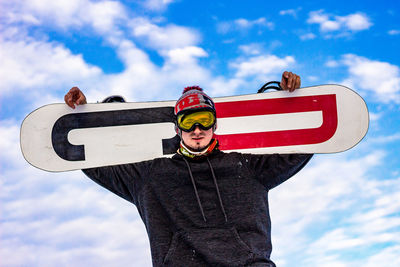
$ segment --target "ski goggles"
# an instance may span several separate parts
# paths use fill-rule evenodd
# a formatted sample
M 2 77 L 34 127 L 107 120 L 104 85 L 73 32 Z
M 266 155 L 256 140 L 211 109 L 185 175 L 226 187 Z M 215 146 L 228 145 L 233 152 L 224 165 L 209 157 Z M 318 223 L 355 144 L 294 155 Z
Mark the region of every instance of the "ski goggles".
M 194 113 L 178 115 L 177 121 L 177 125 L 179 129 L 186 132 L 190 132 L 194 130 L 198 125 L 200 129 L 207 130 L 211 128 L 215 125 L 216 119 L 214 113 L 210 111 L 200 111 L 198 112 L 194 112 Z

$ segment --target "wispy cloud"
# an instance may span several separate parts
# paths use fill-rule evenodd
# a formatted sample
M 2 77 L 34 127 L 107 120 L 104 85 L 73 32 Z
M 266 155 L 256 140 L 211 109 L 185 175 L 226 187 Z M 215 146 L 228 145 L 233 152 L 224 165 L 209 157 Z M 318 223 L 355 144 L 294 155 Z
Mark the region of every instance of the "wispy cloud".
M 326 13 L 324 10 L 320 10 L 316 11 L 309 12 L 309 17 L 307 20 L 307 24 L 318 24 L 320 32 L 326 37 L 341 37 L 353 33 L 369 29 L 373 24 L 368 16 L 360 12 L 351 14 L 344 16 L 339 16 Z
M 312 40 L 316 38 L 317 36 L 315 34 L 311 33 L 308 33 L 300 35 L 300 39 L 304 41 L 307 40 Z
M 350 75 L 346 82 L 357 88 L 373 93 L 378 98 L 376 99 L 384 103 L 388 103 L 392 101 L 396 103 L 400 103 L 400 69 L 398 66 L 385 62 L 370 59 L 352 54 L 344 55 L 341 62 L 347 67 Z
M 298 14 L 302 9 L 303 8 L 299 7 L 296 9 L 290 9 L 282 10 L 278 13 L 283 16 L 287 15 L 291 16 L 295 18 L 297 18 Z
M 127 17 L 126 9 L 121 3 L 114 1 L 98 1 L 82 0 L 60 1 L 42 0 L 44 1 L 12 1 L 6 0 L 4 4 L 7 5 L 7 11 L 2 16 L 8 24 L 21 22 L 26 24 L 41 25 L 45 25 L 48 27 L 58 27 L 63 29 L 87 27 L 88 26 L 100 33 L 111 33 L 116 30 L 115 26 L 119 20 L 125 20 Z
M 331 68 L 337 67 L 339 66 L 339 62 L 335 60 L 329 60 L 325 62 L 325 66 Z
M 43 266 L 68 265 L 73 266 L 94 265 L 102 266 L 125 265 L 131 265 L 132 260 L 141 266 L 151 266 L 151 260 L 148 242 L 144 227 L 137 213 L 133 212 L 132 205 L 94 184 L 80 172 L 58 173 L 48 173 L 35 169 L 25 162 L 19 148 L 19 125 L 12 121 L 0 121 L 0 134 L 4 137 L 0 142 L 0 148 L 3 152 L 1 161 L 2 169 L 0 176 L 0 200 L 2 204 L 0 226 L 0 257 L 3 266 Z
M 400 35 L 400 30 L 392 29 L 394 30 L 389 30 L 388 33 L 390 35 Z
M 145 8 L 146 8 L 150 10 L 157 11 L 163 11 L 172 3 L 176 1 L 174 0 L 146 0 L 141 3 Z
M 259 43 L 250 43 L 252 44 L 241 45 L 239 46 L 239 50 L 245 54 L 248 55 L 259 55 L 263 53 L 264 49 L 263 45 Z
M 98 67 L 92 66 L 84 61 L 81 55 L 74 55 L 66 48 L 61 44 L 25 39 L 27 40 L 11 40 L 0 42 L 0 60 L 5 63 L 0 65 L 0 78 L 2 82 L 0 86 L 0 91 L 3 95 L 16 92 L 13 90 L 25 91 L 29 89 L 41 87 L 48 88 L 52 88 L 72 83 L 78 83 L 86 79 L 95 79 L 102 75 L 102 71 Z M 46 64 L 43 64 L 43 59 L 46 59 Z
M 118 2 L 94 2 L 83 0 L 84 1 L 58 2 L 32 2 L 19 8 L 12 0 L 9 4 L 8 11 L 17 15 L 32 14 L 38 22 L 48 25 L 61 33 L 67 28 L 72 32 L 80 32 L 86 27 L 90 27 L 96 30 L 93 35 L 102 37 L 107 44 L 115 49 L 119 59 L 124 65 L 124 70 L 116 74 L 104 74 L 101 69 L 85 62 L 82 55 L 73 53 L 62 44 L 48 41 L 45 35 L 39 35 L 40 38 L 30 36 L 23 27 L 35 27 L 29 22 L 6 20 L 9 27 L 4 29 L 2 37 L 0 57 L 1 61 L 5 63 L 0 68 L 0 77 L 3 81 L 0 87 L 3 96 L 12 93 L 21 93 L 21 101 L 32 99 L 50 99 L 52 95 L 58 94 L 67 90 L 72 86 L 79 85 L 85 90 L 90 101 L 101 99 L 106 95 L 112 93 L 124 94 L 128 99 L 132 100 L 138 97 L 142 99 L 157 95 L 159 88 L 175 88 L 168 91 L 170 99 L 188 83 L 188 77 L 192 77 L 192 82 L 200 84 L 204 83 L 209 84 L 210 76 L 209 70 L 198 65 L 197 58 L 207 56 L 206 52 L 196 45 L 200 42 L 201 38 L 196 30 L 171 24 L 160 26 L 143 17 L 126 18 L 126 7 Z M 148 49 L 154 49 L 164 60 L 164 65 L 160 67 L 153 63 L 145 51 L 137 47 L 136 43 L 140 44 Z M 158 77 L 159 84 L 154 82 L 154 77 Z M 50 10 L 60 10 L 57 14 Z M 42 63 L 46 58 L 46 64 Z M 107 14 L 108 9 L 112 10 Z M 123 19 L 124 23 L 120 24 Z
M 377 102 L 388 103 L 392 102 L 396 103 L 400 103 L 400 70 L 399 66 L 384 61 L 374 60 L 353 54 L 347 54 L 338 59 L 331 59 L 325 62 L 325 66 L 331 68 L 343 68 L 347 69 L 348 76 L 341 83 L 357 90 L 364 94 L 371 94 L 373 97 L 373 101 Z
M 220 22 L 217 25 L 217 32 L 221 34 L 226 34 L 233 31 L 240 31 L 244 32 L 248 31 L 253 28 L 264 29 L 273 30 L 275 26 L 276 25 L 272 22 L 268 21 L 266 18 L 262 17 L 254 20 L 249 20 L 244 18 L 240 18 L 232 21 L 228 21 Z
M 344 260 L 339 255 L 344 251 L 360 251 L 364 248 L 389 242 L 397 243 L 400 239 L 400 221 L 395 215 L 400 208 L 400 199 L 397 195 L 400 188 L 400 179 L 382 181 L 377 177 L 368 174 L 383 163 L 385 154 L 381 151 L 377 151 L 367 156 L 351 159 L 342 154 L 334 156 L 330 155 L 314 158 L 312 164 L 293 178 L 271 192 L 271 212 L 273 219 L 273 235 L 275 247 L 274 254 L 281 266 L 292 266 L 293 262 L 279 258 L 285 257 L 286 253 L 293 253 L 304 248 L 308 248 L 302 258 L 296 261 L 296 266 L 350 266 L 348 259 Z M 361 262 L 375 261 L 372 254 L 352 258 L 354 266 L 359 266 Z M 312 229 L 315 237 L 311 239 L 305 233 Z M 334 223 L 337 227 L 333 229 L 326 226 Z M 394 263 L 387 266 L 396 266 Z
M 400 219 L 395 216 L 400 207 L 400 199 L 397 195 L 400 188 L 400 179 L 379 181 L 370 179 L 363 185 L 362 192 L 369 187 L 370 193 L 361 197 L 360 192 L 352 196 L 360 201 L 361 211 L 353 214 L 347 218 L 342 218 L 343 227 L 333 229 L 327 232 L 309 246 L 308 254 L 313 255 L 318 254 L 324 257 L 335 254 L 343 250 L 351 251 L 355 249 L 362 251 L 362 248 L 367 248 L 389 243 L 399 243 L 400 239 Z M 382 255 L 371 255 L 367 254 L 360 257 L 367 257 L 367 266 L 373 266 L 372 262 L 376 263 L 378 258 L 387 263 L 385 266 L 395 266 L 399 263 L 398 260 L 391 256 L 394 262 L 387 262 L 387 259 L 381 257 L 387 253 L 382 250 Z M 361 265 L 357 262 L 365 261 L 358 257 L 354 257 L 354 265 Z
M 229 93 L 234 93 L 237 88 L 247 82 L 246 78 L 260 74 L 264 77 L 278 74 L 273 67 L 262 68 L 261 63 L 279 67 L 279 71 L 293 61 L 290 57 L 281 59 L 275 56 L 271 58 L 251 58 L 247 61 L 242 59 L 231 59 L 228 64 L 237 70 L 232 77 L 221 77 L 212 74 L 211 70 L 198 62 L 200 58 L 208 57 L 208 53 L 200 46 L 202 37 L 196 29 L 165 23 L 158 23 L 142 16 L 128 17 L 128 8 L 119 2 L 80 0 L 67 3 L 61 2 L 33 2 L 19 9 L 11 0 L 9 11 L 17 15 L 31 14 L 39 24 L 45 24 L 60 32 L 68 29 L 72 32 L 80 32 L 88 27 L 96 30 L 92 34 L 102 37 L 115 51 L 124 68 L 120 73 L 106 74 L 98 67 L 87 63 L 80 54 L 75 54 L 62 44 L 55 42 L 48 42 L 44 34 L 41 39 L 32 37 L 12 20 L 7 22 L 10 26 L 6 39 L 1 44 L 0 59 L 7 64 L 0 66 L 2 82 L 0 89 L 5 95 L 17 92 L 21 94 L 22 99 L 40 99 L 38 103 L 29 102 L 29 107 L 33 108 L 47 101 L 57 99 L 55 95 L 61 94 L 73 86 L 78 85 L 85 91 L 89 101 L 95 101 L 109 94 L 122 94 L 130 101 L 158 98 L 161 88 L 173 88 L 164 92 L 164 98 L 173 99 L 188 84 L 199 84 L 218 95 L 226 91 L 221 91 L 222 84 L 230 84 Z M 228 22 L 236 30 L 247 30 L 258 27 L 264 29 L 274 26 L 264 18 L 254 20 L 240 19 Z M 154 64 L 146 50 L 155 50 L 163 60 L 161 64 Z M 24 22 L 24 26 L 35 27 L 29 22 Z M 57 14 L 49 12 L 52 10 L 61 10 Z M 42 58 L 46 58 L 47 65 L 42 64 Z M 105 20 L 104 24 L 100 24 L 99 20 Z M 96 11 L 100 17 L 95 17 Z
M 131 34 L 135 37 L 141 39 L 143 38 L 147 46 L 148 47 L 160 50 L 173 49 L 196 45 L 200 42 L 201 38 L 200 34 L 196 30 L 185 27 L 174 25 L 172 24 L 164 26 L 160 26 L 151 22 L 147 18 L 139 17 L 141 18 L 136 18 L 129 21 L 129 25 L 131 29 Z
M 267 76 L 273 73 L 275 74 L 280 73 L 286 68 L 290 65 L 292 65 L 295 63 L 295 59 L 293 57 L 289 56 L 282 58 L 272 55 L 262 55 L 260 56 L 256 56 L 248 58 L 240 58 L 230 64 L 230 67 L 236 70 L 236 76 L 245 78 L 246 77 L 250 77 L 255 76 L 260 78 L 260 76 Z
M 375 143 L 381 144 L 385 144 L 393 142 L 400 140 L 400 133 L 396 133 L 391 135 L 385 136 L 375 136 L 371 138 L 370 142 Z M 370 119 L 373 121 L 380 119 L 382 115 L 380 114 L 377 115 L 373 114 L 372 113 L 372 117 L 370 114 Z M 376 118 L 377 117 L 379 118 Z

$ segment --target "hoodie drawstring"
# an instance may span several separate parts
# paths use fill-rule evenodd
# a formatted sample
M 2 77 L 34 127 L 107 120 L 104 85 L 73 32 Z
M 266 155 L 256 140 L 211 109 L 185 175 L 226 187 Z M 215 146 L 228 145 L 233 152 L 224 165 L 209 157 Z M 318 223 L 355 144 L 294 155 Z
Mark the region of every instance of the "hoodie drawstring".
M 214 171 L 211 164 L 207 156 L 207 161 L 210 167 L 210 168 L 212 175 L 214 183 L 217 193 L 221 209 L 224 215 L 225 221 L 226 222 L 228 222 L 227 217 L 222 200 L 219 189 Z
M 183 158 L 188 168 L 189 173 L 192 183 L 195 193 L 198 204 L 204 221 L 207 222 L 204 212 L 201 202 L 198 192 L 197 188 L 192 172 L 190 165 L 186 158 L 183 155 Z M 209 160 L 207 156 L 207 161 L 210 168 L 217 194 L 219 201 L 220 207 L 224 215 L 225 221 L 226 222 L 228 222 L 227 217 L 222 200 L 219 189 L 216 177 L 210 161 Z
M 190 176 L 195 193 L 198 204 L 204 221 L 206 222 L 207 221 L 204 213 L 202 205 L 200 199 L 195 182 L 189 163 L 185 157 L 183 157 L 184 160 L 188 168 Z

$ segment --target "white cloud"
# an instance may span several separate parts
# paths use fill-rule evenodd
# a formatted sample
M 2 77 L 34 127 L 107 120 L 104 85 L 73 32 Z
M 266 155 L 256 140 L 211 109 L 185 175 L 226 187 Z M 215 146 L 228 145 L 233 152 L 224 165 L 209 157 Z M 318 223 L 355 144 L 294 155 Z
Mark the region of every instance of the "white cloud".
M 348 34 L 369 29 L 373 25 L 368 16 L 362 13 L 355 13 L 344 16 L 337 16 L 325 13 L 324 10 L 319 10 L 317 11 L 313 11 L 309 13 L 309 17 L 307 20 L 307 24 L 319 24 L 319 29 L 326 37 L 330 37 L 332 35 L 328 35 L 332 32 L 337 33 L 336 37 L 346 36 L 344 35 Z
M 167 86 L 174 89 L 166 92 L 167 97 L 176 98 L 176 94 L 184 85 L 184 81 L 192 78 L 200 83 L 210 79 L 208 70 L 199 66 L 197 59 L 201 57 L 206 57 L 207 53 L 202 48 L 195 46 L 200 40 L 200 36 L 195 30 L 174 25 L 169 25 L 162 27 L 154 24 L 143 18 L 132 19 L 127 25 L 132 28 L 136 38 L 158 52 L 165 59 L 164 66 L 156 66 L 144 51 L 137 48 L 134 42 L 112 33 L 103 37 L 112 45 L 125 68 L 121 73 L 113 74 L 104 74 L 100 68 L 86 63 L 82 56 L 74 54 L 61 44 L 54 42 L 49 42 L 45 39 L 38 40 L 28 36 L 26 31 L 16 27 L 5 28 L 0 44 L 0 59 L 3 63 L 0 68 L 0 77 L 2 81 L 0 88 L 3 96 L 23 92 L 22 101 L 29 101 L 31 106 L 42 105 L 52 100 L 62 101 L 60 97 L 55 97 L 56 94 L 63 94 L 73 86 L 79 86 L 84 90 L 89 102 L 94 102 L 111 93 L 125 95 L 129 101 L 136 99 L 160 99 L 159 92 Z M 86 13 L 94 14 L 99 11 L 96 5 L 88 5 Z M 75 21 L 79 24 L 83 23 L 78 16 Z M 35 104 L 29 99 L 36 99 Z M 97 21 L 91 21 L 93 26 Z M 178 73 L 186 75 L 177 76 Z M 98 25 L 99 28 L 106 27 Z
M 101 188 L 84 176 L 82 172 L 54 173 L 43 172 L 32 167 L 23 160 L 19 145 L 19 125 L 13 121 L 0 121 L 0 133 L 2 137 L 0 147 L 2 151 L 1 164 L 4 168 L 0 174 L 0 185 L 1 217 L 0 226 L 1 230 L 0 255 L 2 266 L 54 266 L 58 265 L 71 266 L 122 266 L 130 265 L 134 262 L 141 266 L 151 266 L 151 259 L 146 231 L 133 205 Z
M 333 229 L 327 232 L 309 246 L 308 254 L 313 255 L 323 255 L 323 257 L 345 250 L 350 251 L 361 251 L 365 248 L 376 246 L 389 243 L 399 243 L 400 239 L 399 235 L 400 223 L 400 218 L 396 217 L 397 212 L 400 208 L 400 199 L 397 192 L 400 188 L 400 179 L 394 179 L 392 180 L 366 180 L 364 186 L 353 190 L 358 190 L 357 194 L 354 192 L 353 198 L 358 198 L 357 202 L 361 201 L 357 208 L 358 212 L 354 212 L 349 218 L 340 219 L 343 227 Z M 367 254 L 364 259 L 359 259 L 359 263 L 354 266 L 365 265 L 365 262 L 376 262 L 377 258 L 376 255 Z M 360 190 L 364 192 L 366 188 L 374 189 L 368 195 L 360 196 Z M 386 254 L 386 248 L 376 254 Z M 398 266 L 393 262 L 386 266 Z
M 6 158 L 5 155 L 7 152 L 7 158 L 13 159 L 9 161 L 10 167 L 16 169 L 23 166 L 18 161 L 14 160 L 22 157 L 21 152 L 19 145 L 19 127 L 16 122 L 17 121 L 11 120 L 0 120 L 0 132 L 2 137 L 0 140 L 0 149 L 2 152 L 1 162 L 4 163 Z M 1 189 L 0 194 L 2 194 L 5 192 Z
M 179 26 L 173 24 L 162 27 L 152 23 L 148 20 L 143 18 L 135 18 L 129 23 L 132 30 L 132 35 L 138 38 L 143 38 L 147 45 L 152 48 L 159 50 L 182 48 L 188 46 L 192 46 L 197 44 L 200 42 L 201 38 L 200 34 L 193 29 L 188 28 Z
M 95 29 L 101 33 L 105 32 L 110 34 L 117 31 L 116 24 L 119 21 L 125 21 L 127 18 L 125 7 L 118 2 L 114 1 L 105 1 L 101 2 L 97 2 L 91 3 L 86 12 L 83 16 L 89 16 L 88 21 L 93 27 Z
M 25 93 L 22 98 L 41 100 L 33 105 L 43 105 L 47 101 L 62 101 L 61 97 L 54 97 L 58 94 L 63 94 L 73 86 L 79 86 L 85 93 L 89 102 L 94 102 L 109 94 L 120 94 L 125 96 L 128 101 L 154 99 L 160 99 L 160 91 L 164 92 L 163 97 L 174 99 L 187 84 L 198 84 L 206 88 L 208 86 L 219 95 L 228 92 L 233 93 L 243 82 L 248 76 L 260 74 L 263 80 L 268 78 L 287 66 L 294 61 L 290 56 L 283 59 L 274 56 L 235 60 L 232 66 L 237 70 L 235 75 L 230 78 L 223 78 L 213 75 L 209 68 L 201 66 L 199 59 L 209 56 L 207 52 L 197 45 L 200 41 L 200 36 L 196 31 L 189 28 L 173 25 L 159 26 L 144 18 L 135 18 L 128 23 L 128 28 L 132 30 L 131 35 L 158 52 L 164 61 L 161 66 L 154 64 L 144 50 L 139 49 L 133 41 L 119 37 L 110 43 L 116 50 L 118 57 L 124 65 L 124 69 L 121 73 L 109 74 L 103 73 L 100 68 L 86 63 L 81 55 L 76 55 L 59 43 L 33 39 L 20 30 L 13 31 L 9 30 L 8 38 L 1 43 L 0 61 L 7 63 L 0 66 L 2 83 L 0 87 L 4 94 L 15 93 L 15 90 Z M 232 86 L 222 91 L 221 81 Z M 103 37 L 109 41 L 116 36 L 112 35 Z M 240 48 L 249 51 L 250 46 Z M 46 64 L 42 63 L 46 58 Z
M 118 49 L 118 55 L 124 61 L 125 67 L 124 71 L 118 74 L 108 75 L 104 77 L 104 86 L 113 90 L 112 94 L 123 94 L 129 101 L 148 100 L 175 99 L 184 87 L 194 83 L 205 87 L 213 77 L 209 70 L 201 66 L 198 62 L 200 58 L 209 56 L 201 47 L 189 46 L 180 48 L 160 50 L 160 53 L 164 60 L 162 66 L 158 66 L 152 62 L 148 56 L 144 51 L 139 49 L 130 41 L 124 41 Z M 98 100 L 102 92 L 104 98 L 104 91 L 95 95 Z
M 339 228 L 331 231 L 325 234 L 319 239 L 312 244 L 308 249 L 308 254 L 318 254 L 327 251 L 335 250 L 350 249 L 358 246 L 365 245 L 364 241 L 359 238 L 354 238 L 350 237 L 345 234 L 345 230 L 343 228 Z
M 389 30 L 388 33 L 390 35 L 400 35 L 400 30 L 396 30 L 392 29 L 394 30 Z
M 400 264 L 399 256 L 400 254 L 400 246 L 398 245 L 394 245 L 396 246 L 391 246 L 383 249 L 383 250 L 378 253 L 371 255 L 363 266 L 368 267 L 382 266 L 389 267 L 398 267 Z M 399 244 L 398 241 L 397 244 Z
M 398 66 L 385 62 L 372 60 L 352 54 L 343 55 L 342 62 L 349 70 L 349 76 L 347 80 L 353 87 L 359 88 L 368 92 L 372 92 L 377 98 L 377 100 L 386 103 L 393 101 L 396 103 L 400 103 L 400 69 Z
M 348 29 L 352 31 L 360 31 L 369 29 L 372 25 L 372 24 L 370 20 L 365 14 L 359 13 L 354 13 L 356 14 L 352 14 L 345 16 L 341 17 L 339 16 L 335 18 Z
M 263 51 L 263 45 L 259 43 L 250 43 L 252 44 L 244 45 L 239 46 L 239 50 L 243 52 L 244 54 L 249 55 L 260 55 Z
M 174 0 L 144 0 L 142 4 L 143 6 L 150 10 L 157 11 L 161 11 L 165 10 L 168 6 L 170 4 L 174 2 Z
M 400 133 L 396 133 L 391 135 L 385 136 L 378 136 L 371 138 L 371 142 L 381 144 L 385 144 L 396 141 L 400 140 Z M 372 117 L 370 112 L 370 120 L 374 121 L 376 120 L 378 120 L 384 115 L 380 114 L 372 114 Z
M 253 20 L 249 20 L 244 18 L 240 18 L 232 21 L 228 21 L 220 22 L 217 25 L 217 32 L 221 34 L 226 34 L 229 32 L 236 31 L 240 31 L 244 32 L 248 31 L 253 28 L 257 27 L 262 29 L 267 28 L 265 29 L 273 30 L 275 26 L 274 22 L 267 21 L 267 19 L 263 17 Z
M 202 48 L 193 46 L 186 46 L 188 47 L 174 49 L 170 50 L 167 52 L 167 56 L 172 64 L 193 64 L 195 59 L 201 57 L 207 57 L 208 55 Z
M 307 23 L 311 24 L 315 23 L 318 24 L 322 24 L 327 21 L 329 20 L 329 16 L 323 13 L 325 11 L 321 10 L 318 10 L 320 11 L 314 11 L 309 13 L 309 17 L 307 21 Z
M 315 83 L 316 82 L 320 79 L 319 78 L 318 76 L 307 76 L 308 81 Z
M 307 34 L 300 35 L 300 39 L 303 40 L 312 40 L 316 38 L 316 35 L 312 33 L 305 33 Z
M 50 43 L 41 41 L 27 40 L 28 41 L 20 40 L 18 41 L 6 41 L 0 42 L 0 60 L 2 63 L 0 67 L 0 92 L 4 95 L 17 92 L 30 90 L 30 95 L 35 93 L 34 89 L 40 88 L 44 91 L 54 88 L 60 88 L 60 85 L 64 85 L 90 79 L 96 80 L 103 72 L 97 67 L 89 65 L 83 60 L 82 55 L 74 55 L 62 45 L 55 43 Z
M 82 55 L 75 55 L 69 50 L 56 42 L 50 43 L 45 40 L 37 40 L 27 36 L 27 32 L 22 32 L 20 28 L 6 28 L 8 39 L 0 44 L 1 48 L 0 61 L 7 63 L 2 65 L 0 90 L 11 93 L 14 87 L 18 90 L 34 89 L 27 92 L 26 98 L 36 95 L 33 99 L 52 99 L 52 95 L 61 90 L 66 91 L 72 86 L 78 85 L 85 91 L 89 102 L 104 98 L 106 94 L 115 93 L 125 95 L 129 101 L 137 99 L 160 99 L 159 90 L 165 90 L 165 86 L 174 89 L 167 91 L 165 97 L 176 98 L 176 94 L 184 86 L 188 79 L 199 82 L 209 81 L 211 77 L 208 70 L 198 65 L 198 58 L 206 57 L 208 53 L 196 45 L 201 41 L 201 36 L 196 30 L 171 24 L 160 26 L 146 18 L 140 17 L 128 18 L 126 8 L 120 2 L 110 1 L 71 0 L 73 1 L 33 1 L 24 4 L 20 7 L 11 1 L 9 10 L 17 17 L 28 14 L 34 17 L 37 24 L 51 25 L 62 31 L 66 29 L 79 30 L 84 27 L 92 27 L 110 45 L 115 49 L 119 59 L 123 63 L 125 68 L 121 73 L 111 74 L 104 74 L 98 67 L 88 64 L 83 60 Z M 145 52 L 136 46 L 136 42 L 148 48 L 155 49 L 165 61 L 162 66 L 156 66 Z M 161 4 L 167 5 L 172 1 L 160 1 Z M 153 4 L 158 1 L 150 1 L 145 4 Z M 46 58 L 46 64 L 42 63 Z
M 292 9 L 282 10 L 280 11 L 279 14 L 285 16 L 283 15 L 288 15 L 293 17 L 296 18 L 297 18 L 298 11 L 299 12 L 302 8 L 300 7 L 296 9 Z
M 330 68 L 334 68 L 339 66 L 339 62 L 334 60 L 328 60 L 325 64 L 325 66 Z
M 9 24 L 20 22 L 37 25 L 44 25 L 52 27 L 56 26 L 63 29 L 84 27 L 89 26 L 100 33 L 113 33 L 116 29 L 116 23 L 127 18 L 125 7 L 121 3 L 114 1 L 66 0 L 57 1 L 45 0 L 39 0 L 25 1 L 21 0 L 15 1 L 10 1 L 6 0 L 7 4 L 7 12 L 4 16 Z
M 400 186 L 400 179 L 385 180 L 372 176 L 373 170 L 384 164 L 384 152 L 376 151 L 358 159 L 342 153 L 335 155 L 317 155 L 308 166 L 293 178 L 271 191 L 270 196 L 274 251 L 272 256 L 278 263 L 282 262 L 281 266 L 360 266 L 367 262 L 376 262 L 373 255 L 362 255 L 362 251 L 369 247 L 382 245 L 387 242 L 396 243 L 400 242 L 400 219 L 396 214 L 400 207 L 400 200 L 398 193 Z M 360 255 L 350 261 L 339 256 L 344 252 Z M 291 263 L 289 255 L 301 253 L 302 259 Z M 384 253 L 384 249 L 376 249 L 377 253 Z M 313 236 L 308 236 L 311 231 Z M 305 246 L 308 250 L 304 251 Z
M 375 113 L 370 111 L 369 113 L 369 117 L 370 121 L 374 122 L 378 122 L 380 118 L 381 119 L 383 115 L 382 113 Z
M 23 265 L 36 266 L 53 266 L 61 264 L 71 266 L 96 265 L 101 266 L 130 265 L 130 262 L 142 263 L 142 266 L 151 266 L 151 260 L 147 239 L 144 228 L 139 216 L 133 216 L 134 207 L 120 204 L 123 200 L 111 199 L 108 192 L 99 192 L 89 197 L 81 198 L 86 192 L 79 183 L 69 189 L 74 192 L 65 192 L 53 183 L 54 189 L 54 199 L 46 198 L 46 193 L 38 194 L 31 198 L 18 197 L 18 205 L 12 201 L 7 202 L 8 208 L 28 209 L 31 213 L 23 213 L 28 217 L 22 218 L 11 218 L 7 216 L 8 220 L 1 223 L 1 229 L 8 234 L 2 235 L 2 243 L 0 247 L 0 255 L 5 266 L 19 266 Z M 85 203 L 87 209 L 83 210 L 84 214 L 78 214 L 74 211 L 75 207 L 80 208 L 78 203 Z M 103 201 L 113 204 L 113 211 L 108 211 L 101 205 Z M 95 210 L 99 210 L 105 214 L 96 214 Z M 54 200 L 54 205 L 45 200 Z M 80 173 L 82 181 L 86 178 Z M 56 205 L 60 202 L 65 205 Z M 98 185 L 93 184 L 93 189 Z M 58 181 L 59 186 L 63 182 Z M 119 216 L 122 212 L 125 216 Z
M 277 40 L 271 40 L 266 43 L 262 42 L 256 42 L 240 45 L 239 44 L 238 50 L 242 53 L 244 57 L 260 55 L 264 54 L 268 54 L 268 51 L 273 51 L 282 46 L 282 42 Z
M 233 95 L 236 91 L 236 90 L 242 86 L 246 85 L 246 83 L 243 79 L 237 78 L 233 78 L 229 79 L 222 77 L 217 77 L 210 81 L 208 86 L 210 89 L 211 95 L 216 96 L 228 96 Z
M 259 26 L 266 27 L 270 29 L 273 29 L 274 25 L 272 22 L 269 22 L 264 18 L 263 17 L 258 19 L 252 20 L 248 20 L 243 18 L 237 19 L 234 22 L 234 23 L 238 28 L 243 29 L 247 29 L 251 28 L 255 26 Z
M 229 22 L 223 21 L 225 22 L 219 22 L 217 25 L 217 32 L 221 34 L 225 34 L 229 32 L 232 28 L 232 24 Z
M 271 74 L 275 74 L 280 73 L 286 68 L 295 63 L 295 59 L 291 56 L 287 56 L 284 58 L 280 58 L 274 55 L 268 55 L 264 56 L 256 56 L 248 58 L 241 59 L 235 60 L 237 61 L 231 63 L 230 67 L 236 70 L 236 77 L 244 78 L 252 76 L 260 77 L 261 76 L 267 76 Z
M 328 20 L 321 23 L 320 27 L 321 31 L 326 31 L 326 32 L 330 31 L 334 31 L 339 30 L 340 26 L 340 24 L 336 21 L 332 21 Z

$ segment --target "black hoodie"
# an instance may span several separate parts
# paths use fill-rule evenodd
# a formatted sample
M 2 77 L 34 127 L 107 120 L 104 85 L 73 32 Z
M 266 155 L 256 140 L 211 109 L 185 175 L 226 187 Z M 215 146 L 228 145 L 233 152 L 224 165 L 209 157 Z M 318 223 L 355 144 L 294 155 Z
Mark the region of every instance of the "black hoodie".
M 270 259 L 271 249 L 271 227 L 268 204 L 268 191 L 294 175 L 308 162 L 312 155 L 291 154 L 283 155 L 260 155 L 216 152 L 199 160 L 189 159 L 177 154 L 171 158 L 160 158 L 144 162 L 83 170 L 88 177 L 123 198 L 135 204 L 146 227 L 150 242 L 153 266 L 276 266 Z

